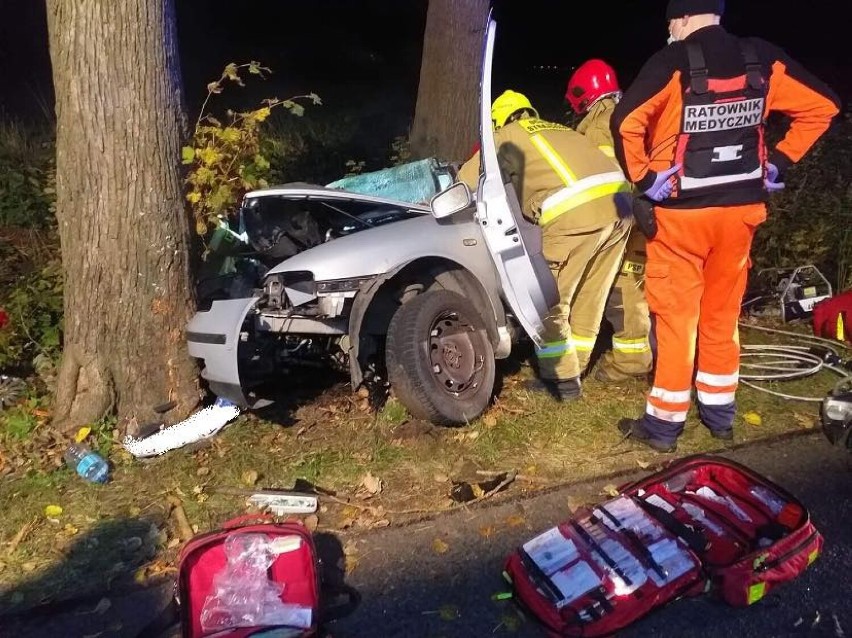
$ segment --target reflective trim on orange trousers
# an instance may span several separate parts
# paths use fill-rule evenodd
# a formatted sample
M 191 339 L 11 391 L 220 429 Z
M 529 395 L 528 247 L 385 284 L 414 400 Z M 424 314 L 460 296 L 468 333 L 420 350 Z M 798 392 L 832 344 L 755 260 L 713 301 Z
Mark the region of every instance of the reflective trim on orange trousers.
M 765 204 L 743 206 L 679 210 L 656 207 L 658 234 L 647 244 L 646 291 L 650 310 L 655 316 L 655 332 L 658 350 L 654 386 L 647 399 L 645 426 L 654 435 L 666 440 L 673 440 L 682 432 L 694 376 L 702 422 L 713 430 L 723 430 L 731 427 L 734 414 L 734 393 L 737 387 L 740 352 L 737 323 L 747 280 L 750 248 L 755 229 L 766 217 Z

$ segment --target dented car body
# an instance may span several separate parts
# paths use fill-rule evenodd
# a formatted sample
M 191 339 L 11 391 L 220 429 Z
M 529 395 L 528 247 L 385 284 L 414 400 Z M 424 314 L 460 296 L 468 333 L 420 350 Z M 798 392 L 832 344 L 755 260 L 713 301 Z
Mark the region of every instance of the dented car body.
M 256 284 L 233 298 L 215 299 L 208 308 L 200 308 L 186 329 L 190 355 L 204 361 L 203 375 L 213 392 L 248 408 L 262 405 L 266 399 L 258 390 L 263 382 L 297 372 L 300 366 L 330 366 L 349 371 L 353 390 L 370 379 L 389 380 L 396 395 L 414 416 L 445 424 L 460 424 L 476 418 L 487 406 L 494 388 L 495 360 L 510 354 L 514 335 L 522 332 L 538 342 L 543 318 L 558 297 L 554 280 L 541 254 L 541 230 L 523 219 L 511 184 L 504 184 L 499 170 L 490 121 L 490 73 L 496 24 L 489 19 L 484 50 L 481 140 L 483 171 L 475 202 L 464 184 L 456 184 L 435 196 L 429 206 L 299 183 L 247 193 L 240 214 L 240 230 L 261 265 Z

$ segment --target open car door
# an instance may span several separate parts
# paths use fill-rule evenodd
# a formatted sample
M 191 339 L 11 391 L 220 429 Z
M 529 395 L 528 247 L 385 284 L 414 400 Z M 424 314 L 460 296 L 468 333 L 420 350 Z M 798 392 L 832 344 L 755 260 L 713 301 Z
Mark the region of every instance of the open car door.
M 538 345 L 542 343 L 543 320 L 559 299 L 556 282 L 542 253 L 542 236 L 540 227 L 527 221 L 522 214 L 518 197 L 511 183 L 504 183 L 498 162 L 490 111 L 492 100 L 491 77 L 496 25 L 490 13 L 487 22 L 480 91 L 480 150 L 483 173 L 480 178 L 476 204 L 476 216 L 500 278 L 504 299 L 527 334 Z

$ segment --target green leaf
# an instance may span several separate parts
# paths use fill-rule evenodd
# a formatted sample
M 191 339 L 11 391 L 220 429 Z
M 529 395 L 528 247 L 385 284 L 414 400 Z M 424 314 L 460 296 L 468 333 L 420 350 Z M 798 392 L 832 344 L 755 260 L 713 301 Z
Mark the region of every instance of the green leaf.
M 191 146 L 184 146 L 182 149 L 182 160 L 183 164 L 189 164 L 193 162 L 195 158 L 195 149 Z

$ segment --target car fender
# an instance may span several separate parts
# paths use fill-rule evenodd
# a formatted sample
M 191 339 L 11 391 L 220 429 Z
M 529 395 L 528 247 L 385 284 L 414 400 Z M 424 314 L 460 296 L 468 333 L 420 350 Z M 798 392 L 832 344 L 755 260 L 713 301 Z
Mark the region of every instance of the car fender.
M 409 261 L 386 273 L 375 278 L 356 295 L 350 313 L 348 334 L 350 339 L 349 360 L 351 383 L 352 388 L 358 388 L 363 381 L 363 371 L 361 333 L 365 319 L 376 297 L 385 285 L 406 270 L 419 265 L 428 270 L 438 269 L 434 279 L 445 288 L 461 292 L 466 289 L 485 322 L 486 328 L 497 358 L 506 358 L 511 348 L 511 344 L 506 327 L 506 316 L 495 277 L 485 281 L 459 263 L 444 259 L 428 257 Z

